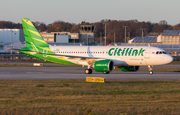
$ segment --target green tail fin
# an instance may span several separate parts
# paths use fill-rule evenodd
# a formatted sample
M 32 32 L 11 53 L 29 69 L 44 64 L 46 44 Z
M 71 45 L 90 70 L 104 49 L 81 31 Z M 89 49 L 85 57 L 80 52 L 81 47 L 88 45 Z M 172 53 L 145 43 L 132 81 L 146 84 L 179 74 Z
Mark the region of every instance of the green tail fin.
M 28 18 L 23 18 L 21 19 L 22 21 L 23 29 L 25 37 L 26 42 L 26 46 L 29 48 L 33 49 L 35 52 L 39 52 L 43 53 L 44 51 L 44 49 L 49 52 L 52 52 L 49 47 L 49 44 L 47 44 L 36 29 L 32 23 Z

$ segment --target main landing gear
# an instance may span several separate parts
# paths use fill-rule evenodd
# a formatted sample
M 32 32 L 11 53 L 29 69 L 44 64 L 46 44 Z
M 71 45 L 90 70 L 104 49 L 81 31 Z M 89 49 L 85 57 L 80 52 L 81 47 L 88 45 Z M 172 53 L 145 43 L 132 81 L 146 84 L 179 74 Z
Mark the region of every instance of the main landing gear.
M 149 70 L 149 74 L 152 75 L 153 74 L 152 67 L 153 66 L 148 66 Z
M 90 66 L 89 65 L 87 70 L 86 68 L 84 72 L 86 73 L 84 74 L 92 74 L 92 67 Z
M 92 69 L 85 69 L 84 73 L 85 71 L 85 74 L 92 74 Z

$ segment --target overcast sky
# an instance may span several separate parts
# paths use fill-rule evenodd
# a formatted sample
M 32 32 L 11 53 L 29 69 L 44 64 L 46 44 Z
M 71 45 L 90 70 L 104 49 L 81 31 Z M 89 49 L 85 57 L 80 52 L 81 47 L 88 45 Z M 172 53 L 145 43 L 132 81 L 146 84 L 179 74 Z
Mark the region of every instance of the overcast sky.
M 139 21 L 149 21 L 154 23 L 158 23 L 162 20 L 166 20 L 170 25 L 174 25 L 180 23 L 180 0 L 0 0 L 0 21 L 4 20 L 7 21 L 20 22 L 21 24 L 21 18 L 30 18 L 31 21 L 36 21 L 43 22 L 47 24 L 51 23 L 55 21 L 59 20 L 72 23 L 81 23 L 81 21 L 93 22 L 97 22 L 103 20 L 101 19 L 122 20 L 127 20 L 136 19 Z

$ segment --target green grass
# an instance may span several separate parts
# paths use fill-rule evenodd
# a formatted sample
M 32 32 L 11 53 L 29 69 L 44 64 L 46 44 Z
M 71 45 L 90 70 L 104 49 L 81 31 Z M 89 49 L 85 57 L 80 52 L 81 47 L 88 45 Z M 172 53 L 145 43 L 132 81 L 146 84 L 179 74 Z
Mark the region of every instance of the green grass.
M 85 115 L 89 114 L 94 115 L 99 115 L 110 114 L 108 115 L 117 114 L 123 114 L 128 115 L 135 114 L 141 114 L 145 115 L 148 114 L 155 115 L 159 115 L 180 114 L 180 109 L 179 111 L 180 103 L 180 80 L 106 80 L 106 83 L 87 83 L 82 80 L 46 80 L 42 81 L 26 80 L 0 80 L 0 114 L 12 114 L 16 115 L 23 114 L 46 114 L 50 115 L 59 114 L 76 114 Z

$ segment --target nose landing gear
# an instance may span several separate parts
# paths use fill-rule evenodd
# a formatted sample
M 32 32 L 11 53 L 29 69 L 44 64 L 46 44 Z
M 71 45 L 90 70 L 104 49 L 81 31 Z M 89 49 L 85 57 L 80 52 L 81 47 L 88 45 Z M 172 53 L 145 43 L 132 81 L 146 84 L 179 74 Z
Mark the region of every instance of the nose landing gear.
M 148 66 L 149 70 L 149 74 L 152 75 L 153 74 L 152 67 L 154 66 Z

